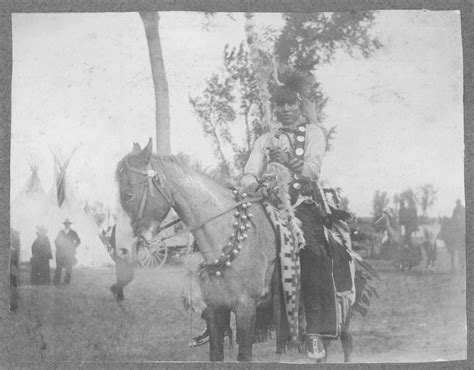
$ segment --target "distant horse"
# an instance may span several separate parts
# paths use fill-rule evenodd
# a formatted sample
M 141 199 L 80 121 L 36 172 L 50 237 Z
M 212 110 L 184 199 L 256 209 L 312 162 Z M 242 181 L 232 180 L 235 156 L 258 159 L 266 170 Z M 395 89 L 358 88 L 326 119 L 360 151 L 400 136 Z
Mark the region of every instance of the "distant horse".
M 451 272 L 455 272 L 455 257 L 456 251 L 458 256 L 458 260 L 461 270 L 464 270 L 465 266 L 465 229 L 464 225 L 458 223 L 452 218 L 444 217 L 440 220 L 441 226 L 440 231 L 438 235 L 438 239 L 443 240 L 445 244 L 450 255 L 451 268 Z
M 387 211 L 383 211 L 381 217 L 374 224 L 383 223 L 384 227 L 387 232 L 390 241 L 394 249 L 393 263 L 396 268 L 399 268 L 403 271 L 406 267 L 409 271 L 420 263 L 422 258 L 421 251 L 422 246 L 427 258 L 426 268 L 430 267 L 434 268 L 434 264 L 437 256 L 436 247 L 436 237 L 437 233 L 434 228 L 428 225 L 423 225 L 419 226 L 423 240 L 421 244 L 422 245 L 414 243 L 411 247 L 405 244 L 400 227 L 396 221 Z
M 273 227 L 260 203 L 244 204 L 248 213 L 248 223 L 241 226 L 245 228 L 245 234 L 239 241 L 239 246 L 230 250 L 235 256 L 232 262 L 228 261 L 221 265 L 220 261 L 227 256 L 229 241 L 234 239 L 236 216 L 235 210 L 236 202 L 231 190 L 219 184 L 210 178 L 192 169 L 181 160 L 175 157 L 163 157 L 152 154 L 152 144 L 151 140 L 143 150 L 135 143 L 133 150 L 120 161 L 117 168 L 116 176 L 119 186 L 121 206 L 127 215 L 117 222 L 116 237 L 117 250 L 128 256 L 133 254 L 133 246 L 137 239 L 149 241 L 158 233 L 160 225 L 172 207 L 185 225 L 201 225 L 193 234 L 206 265 L 210 267 L 198 282 L 207 310 L 210 326 L 210 361 L 224 361 L 223 344 L 224 330 L 229 311 L 234 312 L 236 317 L 238 352 L 237 361 L 251 361 L 257 307 L 272 303 L 272 285 L 277 255 L 277 240 Z M 342 327 L 341 338 L 344 350 L 345 360 L 349 361 L 352 348 L 352 337 L 350 331 L 350 319 Z M 123 282 L 116 289 L 120 289 L 123 297 L 123 288 L 127 282 Z

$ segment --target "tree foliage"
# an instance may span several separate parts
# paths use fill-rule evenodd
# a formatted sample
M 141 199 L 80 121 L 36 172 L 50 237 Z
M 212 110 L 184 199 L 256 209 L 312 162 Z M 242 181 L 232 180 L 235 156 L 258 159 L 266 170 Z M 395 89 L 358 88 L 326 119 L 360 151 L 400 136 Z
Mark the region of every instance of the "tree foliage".
M 424 185 L 419 187 L 418 190 L 418 197 L 419 203 L 423 216 L 427 216 L 427 210 L 433 206 L 437 199 L 437 191 L 432 184 L 426 184 Z
M 332 61 L 337 50 L 342 50 L 353 56 L 360 55 L 367 58 L 376 50 L 382 46 L 378 39 L 371 37 L 369 31 L 374 21 L 374 12 L 360 12 L 353 11 L 340 13 L 284 13 L 285 25 L 276 43 L 275 50 L 281 62 L 292 65 L 301 70 L 312 71 L 318 65 Z
M 264 111 L 262 105 L 260 87 L 258 83 L 255 68 L 250 57 L 249 46 L 246 39 L 237 47 L 226 46 L 223 53 L 223 70 L 219 75 L 213 74 L 207 81 L 207 86 L 201 95 L 190 99 L 205 134 L 211 138 L 219 161 L 219 166 L 231 173 L 237 174 L 241 172 L 247 160 L 255 139 L 267 130 L 262 123 Z M 288 66 L 307 71 L 314 71 L 318 65 L 332 61 L 337 51 L 342 50 L 354 56 L 368 57 L 382 44 L 368 33 L 374 22 L 374 12 L 349 12 L 347 13 L 282 14 L 285 24 L 282 30 L 267 29 L 260 35 L 266 48 L 274 56 L 281 66 Z M 315 96 L 319 123 L 324 117 L 323 112 L 327 99 L 316 79 L 312 89 Z M 225 156 L 226 148 L 233 154 L 232 166 Z M 334 129 L 326 130 L 327 137 L 331 138 L 334 134 Z M 252 14 L 246 14 L 246 18 L 251 18 Z M 231 132 L 240 133 L 232 136 Z M 224 111 L 219 113 L 219 108 Z
M 210 78 L 206 81 L 207 85 L 201 96 L 189 99 L 200 122 L 205 135 L 211 137 L 213 142 L 214 150 L 219 162 L 219 166 L 224 173 L 230 176 L 230 166 L 226 158 L 224 145 L 233 142 L 233 138 L 229 130 L 229 124 L 235 120 L 236 114 L 231 105 L 234 100 L 232 93 L 233 87 L 232 82 L 229 78 L 223 79 L 216 74 L 212 74 Z
M 387 194 L 387 192 L 378 190 L 375 191 L 372 203 L 372 210 L 373 208 L 372 214 L 374 215 L 374 219 L 382 215 L 382 211 L 386 209 L 390 202 L 390 200 Z
M 403 200 L 406 204 L 414 206 L 418 203 L 418 199 L 417 195 L 413 189 L 411 188 L 406 188 L 400 195 L 400 200 Z

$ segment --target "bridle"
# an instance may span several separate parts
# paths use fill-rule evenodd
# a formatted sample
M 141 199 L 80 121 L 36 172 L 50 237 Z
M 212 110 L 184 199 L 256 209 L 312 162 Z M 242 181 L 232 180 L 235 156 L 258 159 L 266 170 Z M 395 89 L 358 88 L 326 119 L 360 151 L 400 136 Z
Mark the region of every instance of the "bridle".
M 138 220 L 142 219 L 143 214 L 146 203 L 149 196 L 155 198 L 156 196 L 154 192 L 154 189 L 158 190 L 165 200 L 169 206 L 169 207 L 173 208 L 175 204 L 172 198 L 172 194 L 168 195 L 162 187 L 162 185 L 166 177 L 162 171 L 153 169 L 151 165 L 151 160 L 146 165 L 146 170 L 140 169 L 135 167 L 130 164 L 127 157 L 125 160 L 125 165 L 120 171 L 126 170 L 146 177 L 146 178 L 138 212 L 136 216 L 133 220 L 134 224 Z M 172 226 L 180 221 L 178 220 L 171 224 L 167 224 L 165 228 Z
M 133 221 L 135 224 L 137 220 L 142 219 L 143 213 L 147 201 L 148 193 L 152 197 L 156 197 L 152 190 L 155 188 L 159 191 L 171 209 L 175 207 L 175 203 L 173 200 L 172 195 L 168 195 L 161 186 L 166 178 L 165 174 L 160 170 L 156 170 L 152 168 L 150 161 L 147 164 L 145 170 L 134 167 L 128 161 L 128 156 L 125 159 L 125 166 L 121 168 L 120 173 L 124 170 L 132 172 L 146 177 L 146 180 L 140 203 L 139 210 L 136 217 Z M 258 202 L 262 200 L 261 195 L 260 197 L 249 199 L 241 199 L 233 205 L 225 210 L 209 218 L 194 225 L 185 228 L 176 233 L 158 239 L 157 241 L 161 242 L 167 239 L 183 234 L 188 233 L 202 227 L 211 221 L 216 219 L 231 211 L 243 205 L 249 205 L 254 202 Z M 160 227 L 156 233 L 157 236 L 162 231 L 182 221 L 178 218 L 162 227 Z M 149 245 L 152 241 L 156 241 L 155 237 L 150 241 L 145 241 Z M 135 227 L 133 227 L 135 234 L 136 232 Z M 139 237 L 141 235 L 134 234 Z M 246 196 L 242 198 L 247 198 Z

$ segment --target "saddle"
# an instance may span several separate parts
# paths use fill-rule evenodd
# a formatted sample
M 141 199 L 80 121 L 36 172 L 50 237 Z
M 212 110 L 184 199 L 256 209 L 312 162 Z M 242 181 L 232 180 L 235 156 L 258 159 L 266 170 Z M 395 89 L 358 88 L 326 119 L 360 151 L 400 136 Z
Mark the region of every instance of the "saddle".
M 299 256 L 299 250 L 304 246 L 297 242 L 302 240 L 288 226 L 289 222 L 284 214 L 268 202 L 263 202 L 264 208 L 274 228 L 277 238 L 278 262 L 276 267 L 273 291 L 274 295 L 274 309 L 277 313 L 276 331 L 278 347 L 300 348 L 303 338 L 305 323 L 301 292 L 301 276 Z M 345 223 L 333 221 L 332 230 L 326 230 L 328 241 L 333 252 L 334 270 L 333 278 L 337 292 L 335 299 L 335 304 L 337 327 L 334 334 L 331 338 L 335 339 L 339 337 L 342 325 L 345 321 L 350 308 L 355 300 L 354 269 L 350 254 L 345 250 L 350 247 L 350 231 Z

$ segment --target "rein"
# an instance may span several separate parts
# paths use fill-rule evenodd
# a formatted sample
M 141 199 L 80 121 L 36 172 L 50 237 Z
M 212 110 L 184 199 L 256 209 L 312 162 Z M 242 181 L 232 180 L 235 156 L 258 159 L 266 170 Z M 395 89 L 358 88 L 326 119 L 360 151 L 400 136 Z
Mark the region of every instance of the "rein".
M 154 170 L 149 162 L 146 166 L 146 170 L 139 169 L 132 166 L 128 163 L 128 157 L 125 161 L 126 167 L 125 169 L 131 172 L 133 172 L 146 177 L 147 181 L 145 185 L 144 190 L 140 204 L 139 211 L 136 218 L 141 218 L 146 203 L 147 193 L 150 192 L 151 196 L 154 196 L 152 192 L 153 186 L 160 192 L 170 207 L 174 207 L 174 203 L 170 197 L 165 193 L 163 189 L 159 186 L 158 181 L 160 182 L 165 177 L 163 172 Z
M 247 198 L 238 202 L 232 206 L 217 214 L 209 218 L 194 225 L 185 228 L 174 234 L 157 239 L 158 243 L 163 241 L 177 236 L 189 232 L 191 232 L 202 227 L 208 223 L 224 215 L 245 204 L 248 207 L 253 203 L 260 201 L 263 197 L 259 197 L 255 198 Z M 161 231 L 171 226 L 173 226 L 168 224 L 159 230 Z M 172 222 L 172 224 L 176 223 L 180 221 L 180 219 Z
M 126 166 L 125 169 L 143 176 L 147 176 L 147 181 L 145 184 L 144 191 L 141 200 L 137 218 L 141 218 L 146 204 L 148 191 L 153 197 L 152 190 L 154 187 L 160 192 L 170 207 L 174 207 L 174 202 L 160 186 L 161 180 L 166 177 L 163 172 L 152 168 L 150 162 L 146 166 L 146 170 L 136 168 L 130 165 L 127 159 L 125 161 Z M 182 221 L 179 218 L 159 228 L 157 235 L 148 242 L 149 244 L 157 242 L 159 243 L 171 238 L 193 231 L 202 227 L 208 223 L 242 206 L 246 208 L 250 207 L 251 204 L 262 200 L 261 196 L 253 198 L 248 198 L 244 192 L 241 197 L 243 198 L 230 207 L 219 213 L 205 220 L 193 225 L 187 227 L 174 234 L 159 238 L 156 237 L 160 232 Z M 235 197 L 237 196 L 238 192 L 235 188 L 233 191 Z

